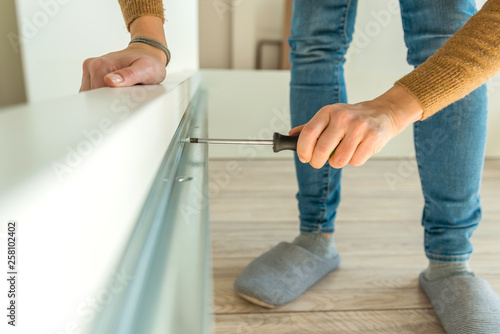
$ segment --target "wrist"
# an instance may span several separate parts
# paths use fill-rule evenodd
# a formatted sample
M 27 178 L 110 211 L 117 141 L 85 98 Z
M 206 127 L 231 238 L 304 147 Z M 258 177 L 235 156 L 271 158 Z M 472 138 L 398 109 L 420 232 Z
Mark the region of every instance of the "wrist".
M 144 37 L 155 41 L 162 44 L 168 48 L 163 27 L 163 20 L 155 16 L 147 15 L 136 18 L 130 25 L 131 40 L 138 37 Z M 160 58 L 161 58 L 163 63 L 167 64 L 167 56 L 165 52 L 160 48 L 146 43 L 133 43 L 128 46 L 132 49 L 137 48 L 147 49 L 149 50 Z
M 423 110 L 418 100 L 404 88 L 396 83 L 392 88 L 374 100 L 383 103 L 391 110 L 394 121 L 400 127 L 404 128 L 421 119 L 423 114 Z
M 131 39 L 138 37 L 144 37 L 152 39 L 167 46 L 163 25 L 163 22 L 161 18 L 154 16 L 146 15 L 148 16 L 142 16 L 137 18 L 131 23 L 130 28 Z
M 129 46 L 135 43 L 140 43 L 152 46 L 158 50 L 161 50 L 164 54 L 166 56 L 160 56 L 160 58 L 164 58 L 165 64 L 166 67 L 170 61 L 171 57 L 171 55 L 169 49 L 164 45 L 160 43 L 155 40 L 145 37 L 140 36 L 142 37 L 137 37 L 131 40 L 129 44 Z M 152 51 L 154 50 L 149 50 Z

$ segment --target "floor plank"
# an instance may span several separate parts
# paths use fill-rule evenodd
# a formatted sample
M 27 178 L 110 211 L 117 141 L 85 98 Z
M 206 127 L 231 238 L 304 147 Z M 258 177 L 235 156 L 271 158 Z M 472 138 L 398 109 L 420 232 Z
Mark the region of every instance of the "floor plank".
M 264 312 L 238 315 L 216 315 L 216 333 L 235 333 L 239 334 L 278 333 L 287 334 L 291 333 L 312 334 L 358 333 L 363 334 L 369 333 L 376 334 L 401 334 L 408 333 L 431 334 L 440 334 L 444 332 L 431 310 L 401 310 L 379 311 L 333 312 L 293 313 L 269 314 Z

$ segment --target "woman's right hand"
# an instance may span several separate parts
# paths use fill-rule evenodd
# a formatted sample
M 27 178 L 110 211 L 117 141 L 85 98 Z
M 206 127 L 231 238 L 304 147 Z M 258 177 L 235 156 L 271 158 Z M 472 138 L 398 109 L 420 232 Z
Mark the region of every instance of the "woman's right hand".
M 373 100 L 355 104 L 338 104 L 328 105 L 319 110 L 313 118 L 307 123 L 290 130 L 289 135 L 300 134 L 297 144 L 297 154 L 301 162 L 308 163 L 314 168 L 319 169 L 328 161 L 333 168 L 341 168 L 349 164 L 356 166 L 362 165 L 374 154 L 380 151 L 387 143 L 391 139 L 401 132 L 408 126 L 421 118 L 423 111 L 418 101 L 403 87 L 395 85 L 384 94 Z

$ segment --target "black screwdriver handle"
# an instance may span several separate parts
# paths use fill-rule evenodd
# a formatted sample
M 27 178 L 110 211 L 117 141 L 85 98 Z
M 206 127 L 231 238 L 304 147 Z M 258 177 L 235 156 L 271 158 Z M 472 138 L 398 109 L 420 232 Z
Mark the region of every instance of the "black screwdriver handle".
M 273 135 L 273 150 L 275 153 L 284 150 L 289 150 L 296 151 L 299 134 L 294 135 L 290 136 L 280 134 L 276 132 Z

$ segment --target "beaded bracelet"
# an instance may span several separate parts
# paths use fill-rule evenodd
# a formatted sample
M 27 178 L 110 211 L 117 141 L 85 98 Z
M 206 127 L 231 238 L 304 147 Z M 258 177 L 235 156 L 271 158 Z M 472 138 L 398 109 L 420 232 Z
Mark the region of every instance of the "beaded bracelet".
M 166 66 L 169 64 L 171 57 L 170 51 L 169 50 L 166 46 L 161 43 L 149 38 L 143 37 L 136 37 L 129 42 L 129 45 L 133 43 L 142 43 L 150 45 L 160 49 L 165 53 L 167 57 Z

